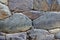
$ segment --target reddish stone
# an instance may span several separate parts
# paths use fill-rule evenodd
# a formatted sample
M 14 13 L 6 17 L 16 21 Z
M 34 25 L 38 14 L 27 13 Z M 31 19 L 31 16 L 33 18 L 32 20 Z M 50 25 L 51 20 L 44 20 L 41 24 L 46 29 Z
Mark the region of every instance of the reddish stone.
M 26 12 L 23 12 L 23 14 L 24 14 L 29 17 L 29 18 L 33 20 L 36 19 L 42 15 L 43 15 L 43 13 L 38 11 L 30 11 Z

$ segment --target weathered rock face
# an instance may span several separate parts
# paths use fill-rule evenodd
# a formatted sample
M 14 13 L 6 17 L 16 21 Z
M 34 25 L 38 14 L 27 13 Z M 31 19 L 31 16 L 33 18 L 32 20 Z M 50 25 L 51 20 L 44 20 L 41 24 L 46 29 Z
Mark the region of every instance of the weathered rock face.
M 9 40 L 26 40 L 26 36 L 27 36 L 26 32 L 21 32 L 23 33 L 18 33 L 10 34 L 6 34 L 6 39 Z
M 0 2 L 1 2 L 7 5 L 8 4 L 8 0 L 0 0 Z
M 44 15 L 42 11 L 29 11 L 27 12 L 23 12 L 23 14 L 24 14 L 29 17 L 29 18 L 33 20 L 36 19 L 41 16 Z
M 53 40 L 54 39 L 54 35 L 53 34 L 49 34 L 49 32 L 45 30 L 41 29 L 33 29 L 35 30 L 31 31 L 29 35 L 30 35 L 31 39 L 32 40 Z
M 47 0 L 34 0 L 33 7 L 33 9 L 37 10 L 41 10 L 46 11 L 48 10 L 48 5 L 46 1 Z
M 9 6 L 3 5 L 5 4 L 0 3 L 0 19 L 3 19 L 7 17 L 11 16 L 11 13 L 8 7 Z
M 21 13 L 16 13 L 14 14 L 10 17 L 3 20 L 0 20 L 0 31 L 12 33 L 10 32 L 14 33 L 13 32 L 26 31 L 32 27 L 32 21 L 26 16 Z
M 34 0 L 33 7 L 33 9 L 38 10 L 49 11 L 60 11 L 60 7 L 59 9 L 60 5 L 59 7 L 60 3 L 59 0 Z
M 25 11 L 28 10 L 32 9 L 33 7 L 33 0 L 9 0 L 9 6 L 10 10 L 19 11 L 19 10 L 21 11 L 24 10 L 22 11 L 26 10 Z
M 52 3 L 50 9 L 51 7 L 51 11 L 59 11 L 59 6 L 57 0 L 52 0 Z
M 44 15 L 34 20 L 33 23 L 34 27 L 40 29 L 51 29 L 56 28 L 60 28 L 60 12 L 55 12 L 57 13 L 53 12 L 46 12 Z

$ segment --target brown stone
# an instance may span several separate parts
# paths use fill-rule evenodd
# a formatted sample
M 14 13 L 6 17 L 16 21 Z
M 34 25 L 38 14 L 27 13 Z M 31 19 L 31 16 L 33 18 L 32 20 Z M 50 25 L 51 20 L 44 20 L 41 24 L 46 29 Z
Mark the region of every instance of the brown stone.
M 27 12 L 28 11 L 22 13 L 24 14 L 29 17 L 29 18 L 33 20 L 36 19 L 42 15 L 43 15 L 43 13 L 38 11 L 29 11 Z
M 34 0 L 33 6 L 34 10 L 39 10 L 48 11 L 49 8 L 47 3 L 46 0 Z

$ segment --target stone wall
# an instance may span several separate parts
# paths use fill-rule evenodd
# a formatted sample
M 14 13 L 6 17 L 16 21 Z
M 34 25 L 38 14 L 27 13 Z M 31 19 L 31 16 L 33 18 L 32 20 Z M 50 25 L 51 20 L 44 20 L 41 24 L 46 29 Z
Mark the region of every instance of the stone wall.
M 57 11 L 60 11 L 60 0 L 0 0 L 0 40 L 60 40 L 60 12 Z

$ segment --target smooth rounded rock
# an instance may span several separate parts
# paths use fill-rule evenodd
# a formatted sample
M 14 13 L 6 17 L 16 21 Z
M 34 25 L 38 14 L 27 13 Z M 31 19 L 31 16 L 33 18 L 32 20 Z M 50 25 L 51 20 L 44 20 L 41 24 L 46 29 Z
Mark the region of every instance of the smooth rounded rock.
M 12 33 L 10 32 L 13 32 L 25 31 L 29 30 L 32 26 L 32 21 L 26 16 L 21 13 L 16 13 L 12 15 L 10 15 L 12 16 L 3 20 L 0 20 L 0 31 Z

